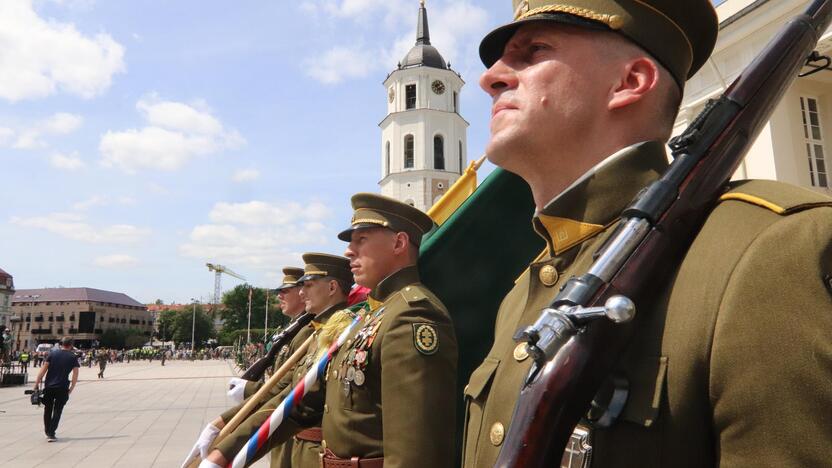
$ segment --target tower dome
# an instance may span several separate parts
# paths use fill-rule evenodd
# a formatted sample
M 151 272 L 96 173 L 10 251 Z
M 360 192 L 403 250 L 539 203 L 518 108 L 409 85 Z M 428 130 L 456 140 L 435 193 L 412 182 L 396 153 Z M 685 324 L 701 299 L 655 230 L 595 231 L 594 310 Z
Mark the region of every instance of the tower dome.
M 412 67 L 423 66 L 441 69 L 448 69 L 447 63 L 436 48 L 431 45 L 428 24 L 426 9 L 423 0 L 420 4 L 417 25 L 417 37 L 415 45 L 405 56 L 400 63 L 400 68 L 408 68 Z

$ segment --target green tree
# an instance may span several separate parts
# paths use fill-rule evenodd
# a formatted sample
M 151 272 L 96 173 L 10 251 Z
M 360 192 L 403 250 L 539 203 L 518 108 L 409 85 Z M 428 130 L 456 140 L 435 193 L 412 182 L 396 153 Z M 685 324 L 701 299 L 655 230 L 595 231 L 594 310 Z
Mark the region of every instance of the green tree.
M 196 307 L 195 319 L 192 310 L 184 310 L 175 314 L 173 320 L 172 326 L 173 330 L 172 335 L 173 340 L 179 343 L 191 341 L 192 324 L 194 320 L 196 325 L 194 335 L 195 347 L 199 348 L 206 340 L 215 336 L 214 332 L 213 323 L 210 317 L 203 311 L 202 306 L 198 305 Z
M 223 294 L 222 302 L 224 307 L 221 313 L 224 334 L 237 330 L 246 330 L 248 322 L 248 310 L 249 284 L 242 284 Z M 266 290 L 262 288 L 252 288 L 251 313 L 251 328 L 263 329 L 265 314 Z M 269 291 L 269 328 L 273 329 L 288 323 L 288 319 L 281 313 L 278 302 L 277 295 L 274 291 Z
M 177 313 L 178 312 L 168 309 L 160 311 L 157 321 L 158 335 L 160 340 L 164 341 L 168 341 L 172 339 L 174 330 L 174 319 Z
M 111 348 L 120 348 L 124 347 L 126 337 L 123 330 L 118 329 L 114 328 L 110 328 L 103 331 L 99 340 L 100 347 Z

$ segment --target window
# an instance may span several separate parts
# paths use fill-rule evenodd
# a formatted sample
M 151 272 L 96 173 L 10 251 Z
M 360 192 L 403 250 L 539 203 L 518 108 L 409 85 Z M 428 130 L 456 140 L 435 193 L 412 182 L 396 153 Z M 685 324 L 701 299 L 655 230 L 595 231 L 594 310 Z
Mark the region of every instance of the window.
M 828 173 L 825 166 L 825 150 L 823 142 L 818 103 L 816 98 L 805 97 L 801 96 L 800 101 L 803 129 L 811 183 L 812 186 L 825 188 L 829 187 L 828 180 Z
M 413 135 L 406 135 L 404 138 L 404 167 L 405 169 L 414 167 L 414 139 Z
M 415 109 L 416 105 L 416 84 L 410 84 L 405 86 L 406 102 L 406 109 Z
M 453 108 L 454 112 L 458 113 L 459 112 L 458 107 L 458 94 L 459 93 L 455 92 L 453 94 Z
M 462 174 L 464 170 L 463 165 L 463 151 L 461 139 L 458 143 L 458 149 L 459 169 L 459 173 Z
M 390 156 L 391 146 L 389 140 L 386 144 L 385 162 L 384 171 L 384 176 L 386 177 L 390 172 Z
M 444 145 L 444 138 L 440 135 L 436 135 L 434 138 L 434 169 L 441 170 L 445 170 Z

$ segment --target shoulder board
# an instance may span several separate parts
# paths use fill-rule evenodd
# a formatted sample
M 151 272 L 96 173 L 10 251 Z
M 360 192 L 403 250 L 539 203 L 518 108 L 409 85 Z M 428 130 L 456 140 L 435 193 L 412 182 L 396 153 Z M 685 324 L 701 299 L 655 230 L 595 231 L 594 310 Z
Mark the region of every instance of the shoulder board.
M 408 304 L 413 304 L 424 301 L 429 301 L 430 297 L 426 293 L 421 287 L 411 285 L 404 288 L 400 291 L 400 293 Z
M 832 206 L 832 198 L 813 191 L 780 182 L 767 180 L 746 180 L 732 183 L 729 190 L 719 198 L 719 202 L 730 201 L 739 201 L 758 206 L 784 216 L 808 209 L 824 206 Z

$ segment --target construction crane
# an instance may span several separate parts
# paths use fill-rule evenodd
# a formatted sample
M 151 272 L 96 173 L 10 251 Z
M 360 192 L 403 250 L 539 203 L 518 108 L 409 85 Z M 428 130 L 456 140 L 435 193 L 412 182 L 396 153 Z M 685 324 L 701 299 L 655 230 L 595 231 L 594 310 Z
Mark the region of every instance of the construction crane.
M 215 308 L 217 308 L 221 299 L 221 276 L 223 273 L 228 275 L 245 281 L 245 278 L 226 267 L 218 264 L 206 263 L 208 270 L 215 272 L 214 293 L 213 303 Z

